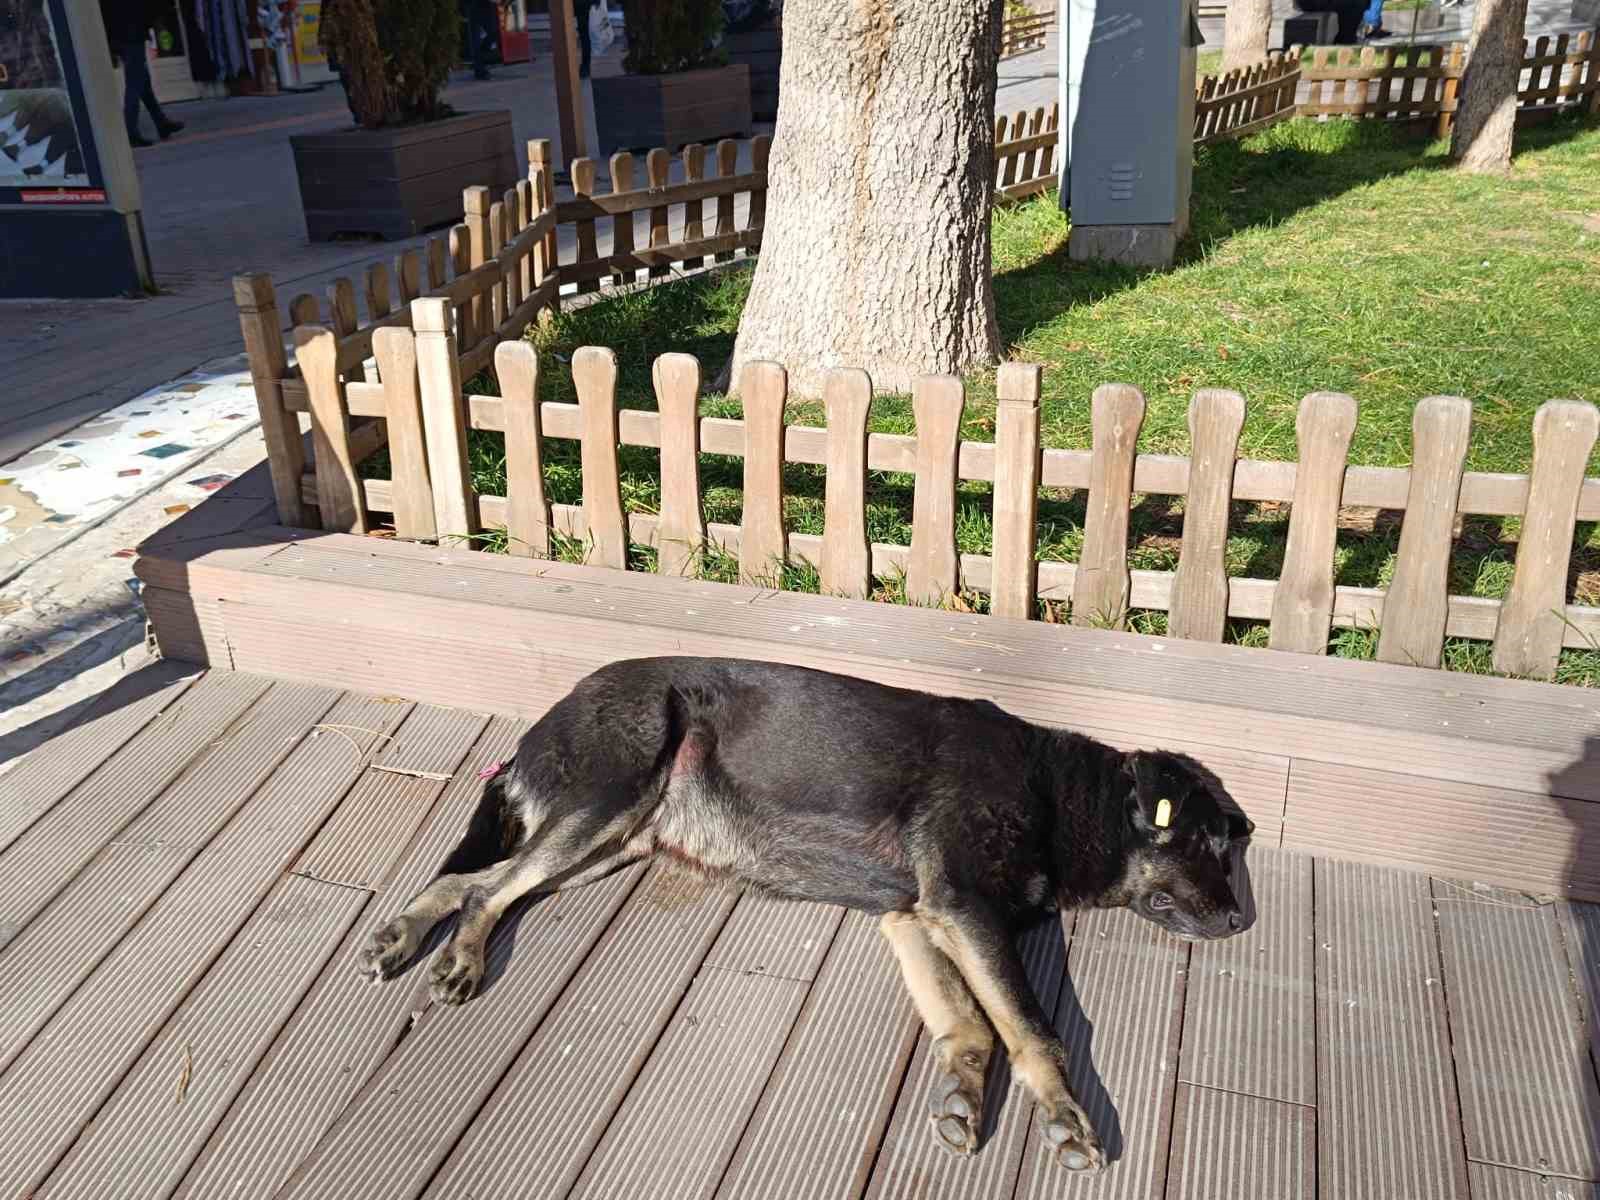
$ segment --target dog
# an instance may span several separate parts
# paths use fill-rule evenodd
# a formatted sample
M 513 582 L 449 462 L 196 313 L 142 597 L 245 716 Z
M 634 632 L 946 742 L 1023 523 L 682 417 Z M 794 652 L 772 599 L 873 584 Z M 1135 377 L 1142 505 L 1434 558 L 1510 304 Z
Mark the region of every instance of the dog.
M 586 677 L 524 736 L 513 761 L 489 781 L 465 834 L 432 883 L 371 937 L 357 964 L 374 981 L 391 977 L 415 954 L 436 922 L 458 912 L 456 929 L 430 969 L 431 994 L 443 1005 L 470 999 L 483 976 L 486 941 L 500 917 L 522 896 L 588 883 L 638 859 L 658 855 L 789 898 L 842 905 L 875 914 L 932 1041 L 940 1072 L 929 1105 L 936 1138 L 958 1154 L 976 1152 L 985 1076 L 998 1032 L 1015 1074 L 1037 1101 L 1046 1151 L 1070 1171 L 1097 1171 L 1106 1161 L 1101 1141 L 1067 1083 L 1065 1049 L 1028 983 L 1014 940 L 1017 929 L 1046 909 L 1125 906 L 1184 940 L 1230 937 L 1245 925 L 1230 879 L 1233 851 L 1254 829 L 1213 775 L 1190 758 L 1166 752 L 1122 752 L 1085 736 L 1022 721 L 989 702 L 935 696 L 809 669 L 748 661 L 682 657 L 619 661 Z

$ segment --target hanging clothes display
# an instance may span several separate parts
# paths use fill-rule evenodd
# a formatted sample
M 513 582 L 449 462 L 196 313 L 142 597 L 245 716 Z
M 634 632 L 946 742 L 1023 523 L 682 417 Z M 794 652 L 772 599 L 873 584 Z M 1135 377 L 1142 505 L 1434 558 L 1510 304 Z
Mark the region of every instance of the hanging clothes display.
M 197 82 L 204 83 L 215 82 L 218 78 L 218 72 L 211 56 L 203 23 L 203 0 L 186 1 L 180 5 L 180 14 L 183 21 L 191 77 Z
M 248 19 L 244 0 L 197 0 L 202 23 L 205 29 L 210 56 L 220 77 L 226 79 L 251 74 L 251 65 L 247 41 Z

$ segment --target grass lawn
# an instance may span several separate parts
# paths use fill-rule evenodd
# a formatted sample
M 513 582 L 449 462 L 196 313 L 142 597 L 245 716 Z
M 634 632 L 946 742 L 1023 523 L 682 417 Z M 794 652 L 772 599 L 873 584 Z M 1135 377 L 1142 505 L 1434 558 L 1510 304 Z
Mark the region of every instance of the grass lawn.
M 1569 120 L 1524 134 L 1510 179 L 1467 178 L 1449 170 L 1443 149 L 1376 123 L 1286 122 L 1247 141 L 1200 150 L 1195 169 L 1193 229 L 1177 269 L 1162 274 L 1067 261 L 1067 224 L 1052 195 L 994 214 L 995 301 L 1008 357 L 1044 363 L 1044 435 L 1049 446 L 1088 447 L 1090 392 L 1103 381 L 1133 382 L 1149 401 L 1141 451 L 1185 453 L 1187 400 L 1197 387 L 1237 388 L 1250 402 L 1240 452 L 1247 457 L 1294 459 L 1296 405 L 1303 394 L 1320 389 L 1350 392 L 1361 405 L 1351 462 L 1399 466 L 1408 463 L 1412 404 L 1431 393 L 1459 394 L 1476 405 L 1469 469 L 1525 472 L 1531 457 L 1530 422 L 1537 405 L 1556 396 L 1600 401 L 1595 332 L 1600 326 L 1600 122 Z M 574 399 L 564 363 L 580 344 L 607 344 L 619 354 L 621 404 L 651 409 L 649 363 L 669 349 L 697 354 L 709 379 L 729 354 L 750 275 L 731 272 L 687 280 L 574 310 L 530 334 L 546 358 L 545 399 Z M 1516 521 L 1468 518 L 1453 563 L 1452 592 L 1500 597 L 1510 583 Z M 1338 550 L 1340 584 L 1384 586 L 1398 541 L 1397 513 L 1347 512 Z M 1228 558 L 1232 574 L 1276 578 L 1288 532 L 1285 507 L 1240 504 L 1235 509 Z M 1181 500 L 1145 496 L 1132 515 L 1132 565 L 1154 570 L 1175 567 L 1181 529 Z M 875 474 L 869 481 L 869 526 L 874 541 L 909 544 L 912 478 Z M 1074 561 L 1081 545 L 1084 495 L 1048 492 L 1040 505 L 1039 557 Z M 707 520 L 738 523 L 741 462 L 707 455 L 701 471 Z M 785 476 L 791 529 L 822 532 L 822 469 L 792 465 Z M 988 552 L 991 532 L 987 485 L 963 484 L 957 534 L 963 551 Z M 631 509 L 654 510 L 658 497 L 654 450 L 623 449 L 623 490 Z M 993 369 L 970 376 L 964 438 L 993 439 Z M 480 492 L 504 494 L 503 443 L 497 434 L 474 434 L 472 459 Z M 550 461 L 552 499 L 575 503 L 581 495 L 576 442 L 554 442 Z M 1575 569 L 1578 602 L 1600 603 L 1600 537 L 1585 525 Z M 874 400 L 873 429 L 912 432 L 909 400 L 884 396 Z M 1600 651 L 1566 651 L 1561 678 L 1573 683 L 1600 684 Z M 1488 670 L 1488 645 L 1452 640 L 1446 659 L 1456 669 Z M 1377 640 L 1371 630 L 1335 630 L 1331 653 L 1369 657 Z M 1265 626 L 1234 621 L 1229 640 L 1264 645 Z M 820 404 L 792 404 L 790 423 L 823 424 Z M 738 416 L 738 402 L 708 395 L 705 413 Z M 1162 632 L 1164 613 L 1135 613 L 1137 628 Z M 734 564 L 713 555 L 706 573 L 727 578 Z M 785 586 L 815 588 L 815 574 L 801 568 Z M 884 580 L 883 598 L 896 599 L 896 581 Z M 956 601 L 982 609 L 983 596 Z

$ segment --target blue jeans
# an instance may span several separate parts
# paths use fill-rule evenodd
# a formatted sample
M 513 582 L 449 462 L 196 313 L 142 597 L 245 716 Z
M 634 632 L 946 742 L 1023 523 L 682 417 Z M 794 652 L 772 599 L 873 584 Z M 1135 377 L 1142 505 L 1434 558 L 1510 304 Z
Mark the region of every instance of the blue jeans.
M 1384 0 L 1371 0 L 1370 4 L 1364 13 L 1362 19 L 1362 24 L 1376 28 L 1381 26 L 1381 18 Z

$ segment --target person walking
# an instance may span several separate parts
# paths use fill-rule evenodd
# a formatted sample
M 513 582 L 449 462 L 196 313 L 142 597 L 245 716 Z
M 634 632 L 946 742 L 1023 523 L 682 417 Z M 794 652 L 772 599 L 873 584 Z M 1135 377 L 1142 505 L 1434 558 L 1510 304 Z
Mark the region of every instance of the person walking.
M 467 28 L 475 80 L 486 81 L 492 78 L 489 68 L 489 52 L 497 33 L 499 15 L 496 0 L 467 0 Z
M 1391 36 L 1390 32 L 1384 29 L 1382 25 L 1382 11 L 1384 4 L 1384 0 L 1372 0 L 1363 14 L 1359 34 L 1363 40 L 1379 40 Z
M 146 47 L 149 32 L 153 25 L 149 0 L 101 0 L 101 11 L 114 64 L 120 60 L 124 71 L 124 117 L 130 145 L 140 149 L 154 144 L 141 136 L 139 113 L 141 101 L 150 114 L 160 139 L 165 140 L 184 128 L 184 124 L 166 116 L 153 90 Z
M 575 0 L 574 11 L 580 50 L 579 78 L 589 78 L 591 71 L 592 46 L 591 21 L 594 0 Z

